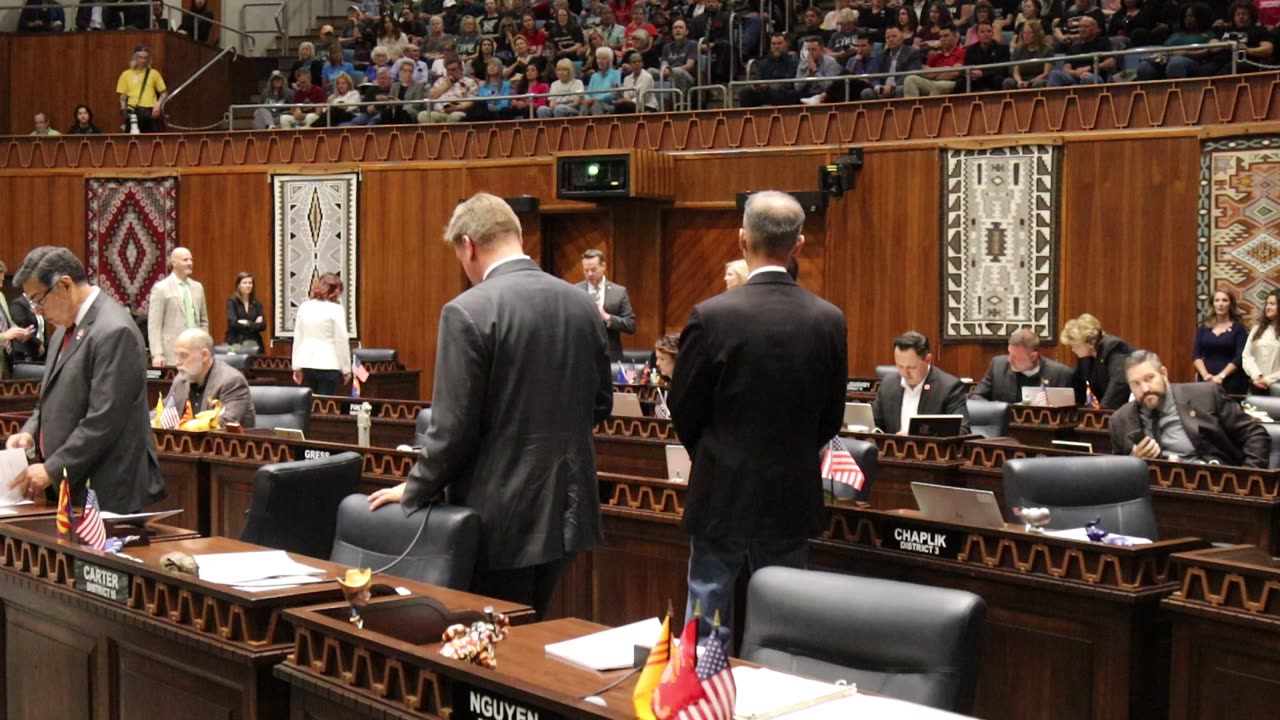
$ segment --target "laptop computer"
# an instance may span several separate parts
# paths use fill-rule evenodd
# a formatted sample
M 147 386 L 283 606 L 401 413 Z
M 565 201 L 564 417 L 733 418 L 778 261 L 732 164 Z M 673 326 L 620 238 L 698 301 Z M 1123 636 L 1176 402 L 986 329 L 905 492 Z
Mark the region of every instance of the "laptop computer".
M 846 403 L 844 414 L 844 426 L 846 430 L 861 432 L 869 432 L 875 429 L 875 423 L 871 403 Z
M 995 494 L 989 491 L 917 482 L 911 482 L 911 489 L 921 513 L 928 519 L 938 521 L 992 528 L 1003 528 L 1004 522 Z
M 613 395 L 613 406 L 611 414 L 615 417 L 643 417 L 639 397 L 636 393 L 615 392 Z
M 681 445 L 665 445 L 665 455 L 668 479 L 673 482 L 687 483 L 690 477 L 691 467 L 691 459 L 686 449 Z
M 963 415 L 916 415 L 909 420 L 908 434 L 915 436 L 944 437 L 955 437 L 960 435 L 964 420 Z
M 1076 404 L 1075 392 L 1073 388 L 1053 387 L 1044 386 L 1049 407 L 1061 407 L 1072 406 Z M 1040 387 L 1031 386 L 1021 388 L 1022 403 L 1032 404 L 1040 391 Z

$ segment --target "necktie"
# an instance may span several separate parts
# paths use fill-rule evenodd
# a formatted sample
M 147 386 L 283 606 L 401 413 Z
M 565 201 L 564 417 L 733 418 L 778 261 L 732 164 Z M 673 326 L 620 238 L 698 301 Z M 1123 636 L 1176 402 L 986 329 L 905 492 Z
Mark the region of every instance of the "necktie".
M 195 317 L 189 285 L 187 281 L 183 279 L 180 283 L 182 294 L 183 309 L 185 316 L 185 320 L 187 328 L 192 328 L 196 327 Z
M 1157 409 L 1150 411 L 1151 436 L 1157 443 L 1161 443 L 1160 432 L 1160 423 L 1161 411 Z

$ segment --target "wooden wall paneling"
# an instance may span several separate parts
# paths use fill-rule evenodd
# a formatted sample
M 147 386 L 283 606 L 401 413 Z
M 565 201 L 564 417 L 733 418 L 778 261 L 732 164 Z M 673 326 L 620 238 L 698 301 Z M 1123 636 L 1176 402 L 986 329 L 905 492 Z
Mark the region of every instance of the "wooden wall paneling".
M 543 221 L 543 243 L 550 266 L 544 269 L 571 283 L 582 282 L 581 256 L 587 249 L 598 248 L 605 252 L 607 276 L 614 277 L 613 228 L 612 212 L 606 208 L 590 213 L 559 214 L 545 215 Z
M 8 67 L 9 105 L 8 121 L 14 134 L 27 135 L 34 129 L 33 118 L 35 111 L 47 112 L 54 128 L 64 132 L 71 123 L 71 114 L 76 104 L 85 101 L 85 91 L 95 63 L 85 61 L 85 35 L 76 33 L 51 33 L 14 36 L 9 37 L 10 62 Z M 68 59 L 78 72 L 67 72 L 67 64 L 56 59 Z
M 772 151 L 750 152 L 730 152 L 722 154 L 675 156 L 676 202 L 678 207 L 699 207 L 713 203 L 734 204 L 738 193 L 768 189 L 787 191 L 810 191 L 818 189 L 819 168 L 835 155 L 830 148 L 799 148 L 782 152 Z
M 6 263 L 10 273 L 15 273 L 28 251 L 42 245 L 60 245 L 68 247 L 83 259 L 85 254 L 84 209 L 84 180 L 78 175 L 26 175 L 0 178 L 0 217 L 6 218 L 8 225 L 0 236 L 0 259 Z
M 694 305 L 724 290 L 723 276 L 725 263 L 741 257 L 738 242 L 738 230 L 742 216 L 735 209 L 711 210 L 673 209 L 667 211 L 665 221 L 666 239 L 663 249 L 663 267 L 666 278 L 665 328 L 677 333 L 685 326 Z M 689 167 L 686 163 L 676 167 Z
M 469 197 L 479 192 L 486 192 L 506 198 L 515 198 L 527 195 L 540 199 L 540 205 L 554 200 L 553 171 L 553 158 L 541 158 L 536 160 L 513 165 L 509 163 L 467 166 L 464 197 Z M 550 270 L 543 256 L 542 227 L 541 212 L 520 214 L 519 218 L 522 226 L 525 252 L 546 270 Z
M 664 287 L 662 267 L 663 249 L 663 204 L 650 201 L 627 200 L 613 203 L 613 260 L 610 268 L 612 277 L 620 284 L 626 287 L 637 321 L 636 335 L 621 338 L 625 349 L 650 349 L 664 331 Z
M 0 97 L 9 98 L 12 103 L 10 92 L 11 83 L 10 73 L 15 72 L 14 63 L 9 61 L 7 70 L 0 70 Z M 11 121 L 9 113 L 0 112 L 0 135 L 18 132 L 19 128 L 11 126 Z M 11 58 L 10 51 L 12 36 L 6 33 L 0 33 L 0 58 Z
M 82 63 L 82 86 L 77 98 L 59 114 L 70 113 L 79 101 L 88 104 L 95 113 L 95 122 L 104 133 L 119 133 L 122 123 L 119 107 L 119 96 L 116 92 L 119 75 L 130 66 L 134 48 L 144 44 L 151 48 L 152 66 L 160 72 L 170 90 L 175 89 L 173 72 L 167 65 L 168 56 L 165 45 L 165 33 L 158 31 L 119 31 L 109 32 L 72 33 L 83 39 L 80 54 L 72 57 L 92 58 L 93 62 Z M 56 78 L 49 78 L 49 82 L 62 82 L 63 73 L 59 71 Z M 70 118 L 61 121 L 60 129 L 66 130 L 62 125 L 70 126 Z

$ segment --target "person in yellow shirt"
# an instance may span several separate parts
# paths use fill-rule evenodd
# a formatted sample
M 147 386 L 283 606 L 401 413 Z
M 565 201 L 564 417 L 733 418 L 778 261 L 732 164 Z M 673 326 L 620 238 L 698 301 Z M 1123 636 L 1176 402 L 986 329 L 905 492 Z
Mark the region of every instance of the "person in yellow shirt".
M 126 132 L 129 128 L 129 114 L 132 109 L 137 115 L 140 132 L 158 132 L 161 128 L 161 122 L 164 103 L 167 97 L 167 89 L 161 74 L 151 66 L 151 56 L 148 46 L 138 46 L 134 51 L 131 67 L 122 72 L 119 77 L 116 90 L 119 95 L 121 114 L 124 119 Z

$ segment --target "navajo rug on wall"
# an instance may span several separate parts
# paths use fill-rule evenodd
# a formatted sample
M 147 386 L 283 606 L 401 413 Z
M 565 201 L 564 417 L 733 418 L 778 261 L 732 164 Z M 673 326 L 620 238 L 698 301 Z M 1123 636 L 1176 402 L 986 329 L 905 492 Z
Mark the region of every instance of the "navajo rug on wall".
M 168 273 L 168 255 L 177 245 L 177 177 L 128 179 L 92 178 L 86 180 L 86 241 L 87 273 L 90 281 L 130 310 L 146 312 L 151 288 Z
M 325 272 L 336 272 L 344 284 L 344 293 L 340 300 L 346 312 L 348 331 L 352 338 L 358 338 L 358 279 L 357 270 L 358 244 L 358 173 L 325 175 L 277 175 L 272 177 L 274 209 L 274 301 L 273 305 L 275 338 L 293 337 L 296 309 L 308 296 L 312 280 Z
M 996 148 L 944 150 L 942 179 L 943 208 L 942 293 L 943 342 L 1004 342 L 1015 329 L 1028 326 L 1045 339 L 1056 338 L 1058 220 L 1059 154 L 1054 146 L 1017 146 Z
M 1201 170 L 1198 214 L 1197 293 L 1200 310 L 1205 308 L 1212 293 L 1220 288 L 1232 291 L 1237 297 L 1246 316 L 1251 321 L 1257 317 L 1268 293 L 1280 285 L 1280 177 L 1280 136 L 1260 136 L 1209 141 L 1202 144 Z

